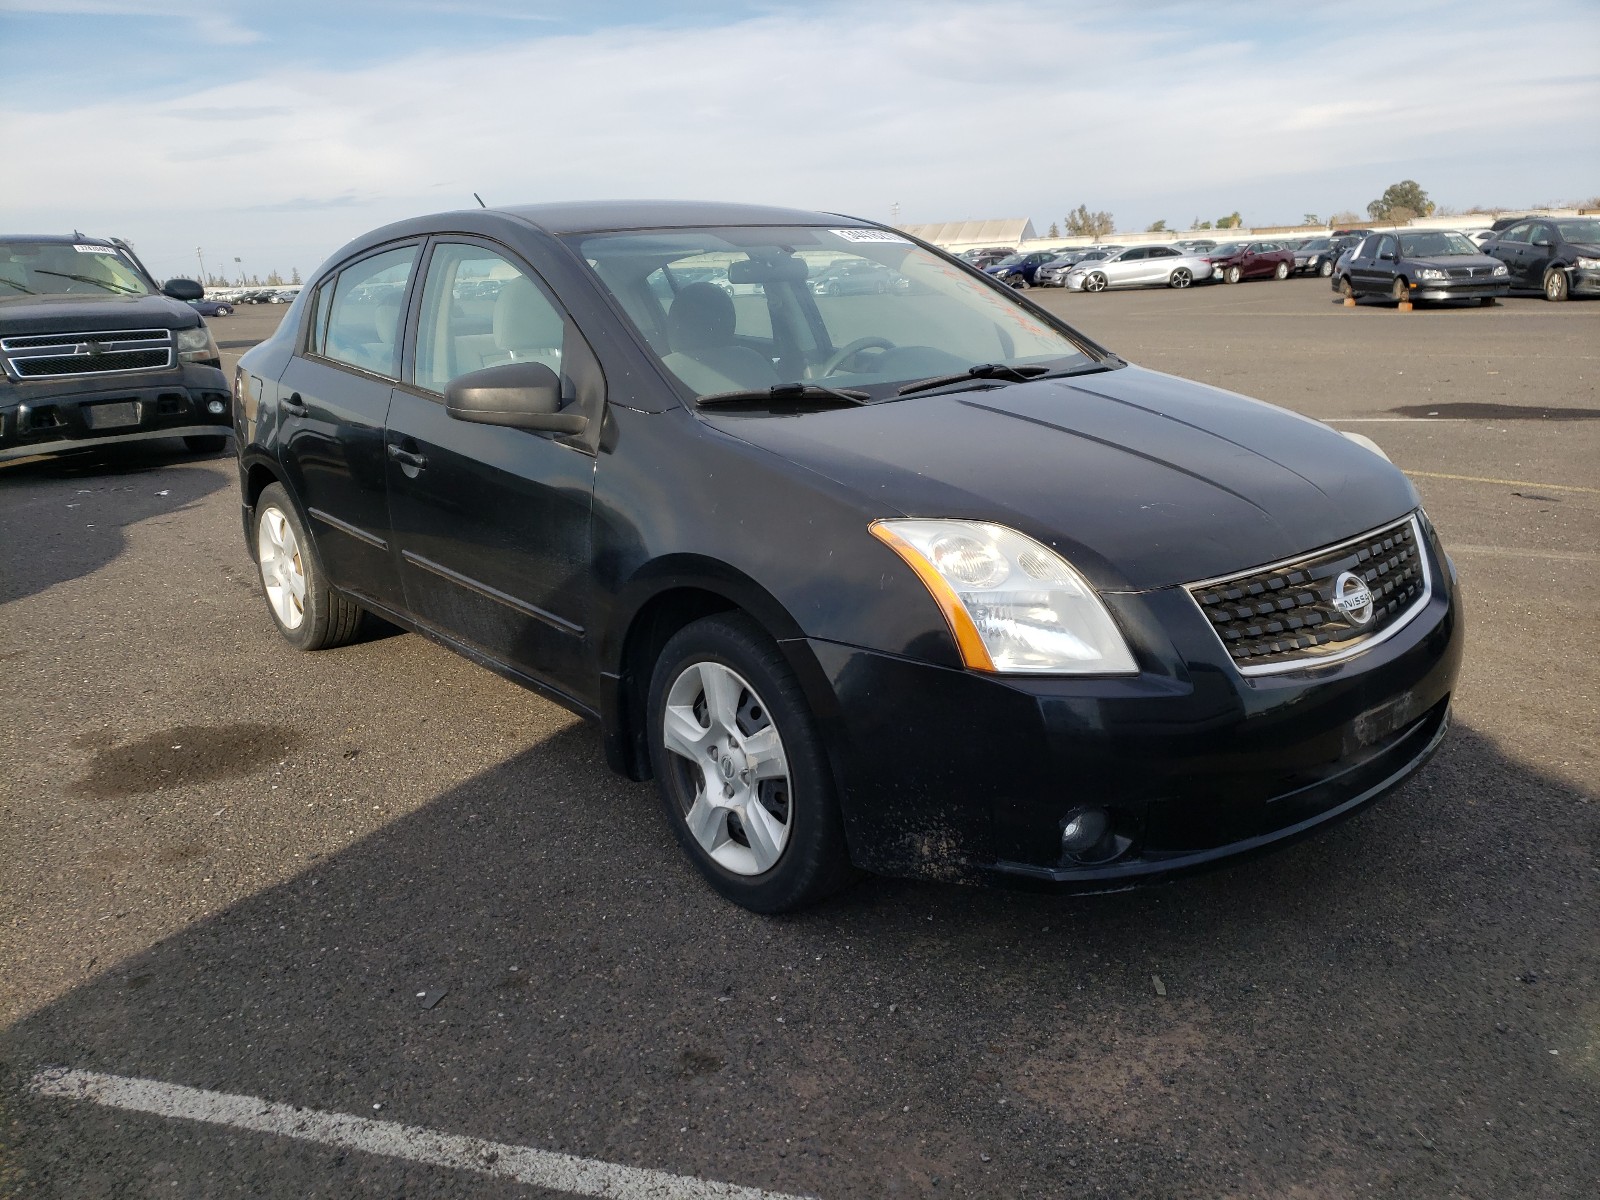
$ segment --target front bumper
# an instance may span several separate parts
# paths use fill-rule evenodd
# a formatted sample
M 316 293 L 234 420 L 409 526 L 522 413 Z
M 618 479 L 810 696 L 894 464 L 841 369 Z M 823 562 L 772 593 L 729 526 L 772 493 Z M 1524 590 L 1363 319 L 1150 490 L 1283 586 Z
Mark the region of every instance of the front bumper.
M 1141 675 L 1121 680 L 1005 677 L 941 668 L 834 643 L 809 643 L 831 692 L 817 707 L 835 764 L 853 856 L 861 866 L 885 874 L 960 880 L 1004 880 L 1071 891 L 1116 890 L 1193 871 L 1295 839 L 1368 806 L 1423 765 L 1444 737 L 1463 644 L 1463 626 L 1452 572 L 1430 536 L 1435 588 L 1428 605 L 1390 639 L 1342 661 L 1271 676 L 1242 677 L 1183 589 L 1106 596 L 1141 659 Z M 1085 806 L 1105 810 L 1123 847 L 1113 859 L 1084 865 L 1062 852 L 1064 820 Z
M 225 375 L 215 367 L 189 363 L 170 371 L 99 376 L 75 380 L 43 380 L 0 384 L 0 461 L 91 448 L 108 444 L 167 437 L 231 434 L 232 426 L 230 393 Z M 119 417 L 115 424 L 94 423 L 95 410 L 102 405 L 132 406 L 115 409 Z M 221 412 L 208 411 L 213 403 L 221 403 Z
M 1568 268 L 1567 272 L 1569 283 L 1569 293 L 1573 295 L 1600 295 L 1600 269 L 1590 269 Z
M 1492 297 L 1503 297 L 1509 294 L 1510 286 L 1509 277 L 1437 281 L 1427 280 L 1411 284 L 1410 295 L 1413 300 L 1438 301 Z

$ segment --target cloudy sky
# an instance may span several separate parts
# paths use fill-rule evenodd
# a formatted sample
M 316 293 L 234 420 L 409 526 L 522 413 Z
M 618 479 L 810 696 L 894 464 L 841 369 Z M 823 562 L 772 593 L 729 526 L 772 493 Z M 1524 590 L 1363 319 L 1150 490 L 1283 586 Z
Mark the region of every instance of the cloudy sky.
M 1438 204 L 1515 206 L 1583 200 L 1600 190 L 1600 0 L 1424 0 L 1314 4 L 923 0 L 714 0 L 704 3 L 627 0 L 0 0 L 0 230 L 124 235 L 159 275 L 196 272 L 197 245 L 211 268 L 307 272 L 348 238 L 394 218 L 474 204 L 613 197 L 690 197 L 785 203 L 911 223 L 978 217 L 1030 216 L 1040 231 L 1079 203 L 1111 211 L 1124 230 L 1241 212 L 1248 223 L 1278 224 L 1363 206 L 1395 180 L 1416 178 Z

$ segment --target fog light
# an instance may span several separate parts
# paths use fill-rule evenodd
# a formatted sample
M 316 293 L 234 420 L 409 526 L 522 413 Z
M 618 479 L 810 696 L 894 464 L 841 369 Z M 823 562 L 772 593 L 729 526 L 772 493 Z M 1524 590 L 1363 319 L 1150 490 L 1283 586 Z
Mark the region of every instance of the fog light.
M 207 411 L 213 415 L 222 415 L 225 411 L 225 405 L 223 401 L 218 399 L 213 399 L 207 403 Z
M 1080 811 L 1071 816 L 1063 823 L 1061 840 L 1063 852 L 1076 857 L 1088 856 L 1105 839 L 1111 824 L 1109 815 L 1102 809 L 1092 808 Z

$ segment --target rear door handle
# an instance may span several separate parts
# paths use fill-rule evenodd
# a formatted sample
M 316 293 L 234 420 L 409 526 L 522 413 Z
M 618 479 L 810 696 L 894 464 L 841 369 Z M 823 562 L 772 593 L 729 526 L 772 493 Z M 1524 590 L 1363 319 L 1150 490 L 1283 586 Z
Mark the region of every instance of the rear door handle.
M 297 391 L 289 397 L 281 401 L 281 406 L 284 411 L 293 416 L 304 417 L 309 415 L 309 408 L 303 404 L 301 395 Z
M 426 457 L 420 453 L 408 451 L 393 443 L 388 443 L 387 448 L 387 453 L 390 458 L 406 466 L 419 470 L 424 469 L 428 463 Z

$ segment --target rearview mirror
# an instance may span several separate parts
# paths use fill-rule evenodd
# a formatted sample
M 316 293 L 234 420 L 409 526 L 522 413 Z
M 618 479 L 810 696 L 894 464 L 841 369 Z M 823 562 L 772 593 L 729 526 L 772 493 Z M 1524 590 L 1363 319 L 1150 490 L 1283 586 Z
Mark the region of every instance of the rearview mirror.
M 204 289 L 200 283 L 186 278 L 173 278 L 166 281 L 161 290 L 166 296 L 185 302 L 199 300 L 204 297 Z
M 808 269 L 803 261 L 789 255 L 770 260 L 746 259 L 729 263 L 728 276 L 731 283 L 740 284 L 764 284 L 788 282 L 802 282 L 808 278 Z
M 570 435 L 585 432 L 589 418 L 579 413 L 561 411 L 561 385 L 556 373 L 543 363 L 529 361 L 503 364 L 460 375 L 446 386 L 445 407 L 452 418 L 469 422 Z

